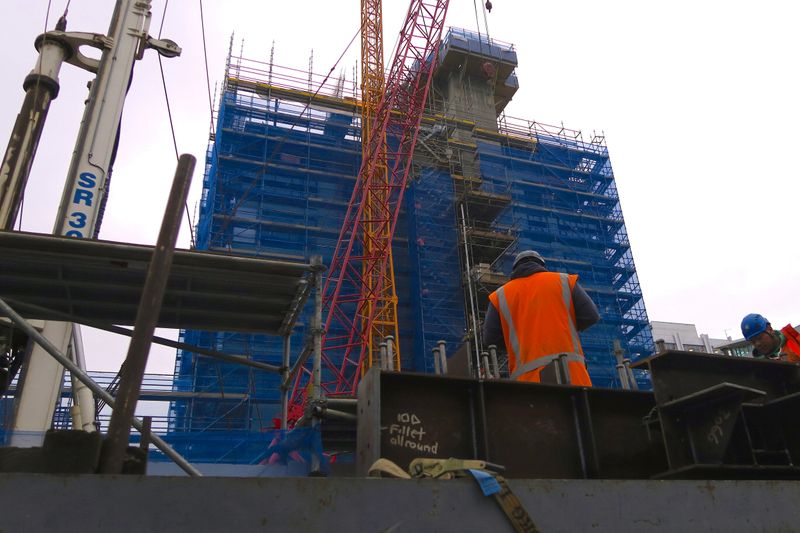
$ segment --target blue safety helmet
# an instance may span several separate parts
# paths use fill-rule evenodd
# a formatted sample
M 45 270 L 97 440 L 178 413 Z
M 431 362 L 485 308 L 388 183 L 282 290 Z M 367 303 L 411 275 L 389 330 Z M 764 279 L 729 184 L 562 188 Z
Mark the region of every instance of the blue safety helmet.
M 541 255 L 536 251 L 532 250 L 527 250 L 521 252 L 517 254 L 514 260 L 512 268 L 516 268 L 517 265 L 524 260 L 528 259 L 532 259 L 536 261 L 543 266 L 545 265 L 545 262 Z
M 741 323 L 741 330 L 744 337 L 748 341 L 761 333 L 763 333 L 770 324 L 766 318 L 759 314 L 751 313 L 744 317 Z

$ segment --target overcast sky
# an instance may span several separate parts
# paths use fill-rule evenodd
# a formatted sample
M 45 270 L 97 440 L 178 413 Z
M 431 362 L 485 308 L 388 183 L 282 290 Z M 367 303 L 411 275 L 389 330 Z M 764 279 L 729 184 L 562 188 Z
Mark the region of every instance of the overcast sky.
M 506 111 L 508 115 L 583 130 L 587 140 L 593 131 L 605 133 L 650 320 L 692 323 L 712 337 L 740 337 L 739 321 L 748 312 L 761 312 L 777 326 L 800 321 L 800 250 L 797 227 L 800 187 L 798 158 L 800 113 L 798 65 L 800 8 L 788 1 L 704 1 L 496 0 L 487 21 L 490 37 L 515 44 L 518 53 L 520 89 Z M 297 0 L 285 1 L 205 0 L 205 34 L 212 91 L 222 79 L 232 32 L 235 53 L 267 61 L 274 40 L 274 63 L 307 71 L 312 50 L 314 71 L 325 75 L 334 65 L 350 74 L 359 56 L 358 38 L 337 66 L 337 60 L 360 27 L 358 0 Z M 136 67 L 123 118 L 121 139 L 101 239 L 154 244 L 176 163 L 156 53 L 149 51 Z M 183 49 L 182 57 L 163 60 L 179 151 L 194 154 L 199 161 L 189 206 L 194 213 L 200 193 L 209 126 L 209 107 L 199 5 L 196 0 L 171 0 L 165 16 L 162 37 L 175 40 Z M 53 104 L 28 185 L 21 229 L 51 233 L 91 75 L 66 64 L 61 73 L 61 93 Z M 35 63 L 34 38 L 45 29 L 48 1 L 3 0 L 5 28 L 0 34 L 3 73 L 0 142 L 6 142 L 23 97 L 22 82 Z M 71 0 L 68 30 L 106 33 L 113 5 L 111 0 Z M 86 345 L 92 368 L 116 369 L 128 343 L 91 336 Z M 398 0 L 384 6 L 385 51 L 387 66 L 408 4 Z M 452 0 L 446 24 L 477 30 L 475 3 L 468 0 Z M 150 371 L 171 372 L 173 350 L 160 350 L 151 355 Z M 166 2 L 153 0 L 151 34 L 157 37 Z M 52 29 L 67 0 L 52 0 L 48 28 Z M 184 221 L 180 244 L 189 247 L 188 224 Z M 477 3 L 481 32 L 485 32 L 481 3 Z

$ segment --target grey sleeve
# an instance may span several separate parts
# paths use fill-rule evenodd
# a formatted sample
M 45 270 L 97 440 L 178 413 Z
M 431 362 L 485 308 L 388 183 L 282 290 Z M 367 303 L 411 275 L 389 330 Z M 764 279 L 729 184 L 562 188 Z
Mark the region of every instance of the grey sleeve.
M 572 292 L 572 297 L 575 310 L 576 320 L 576 324 L 578 331 L 583 331 L 596 323 L 600 320 L 600 316 L 597 307 L 582 287 L 576 282 Z
M 499 314 L 492 303 L 489 302 L 486 315 L 484 319 L 483 328 L 483 340 L 485 347 L 493 344 L 497 346 L 499 350 L 505 350 L 504 338 Z

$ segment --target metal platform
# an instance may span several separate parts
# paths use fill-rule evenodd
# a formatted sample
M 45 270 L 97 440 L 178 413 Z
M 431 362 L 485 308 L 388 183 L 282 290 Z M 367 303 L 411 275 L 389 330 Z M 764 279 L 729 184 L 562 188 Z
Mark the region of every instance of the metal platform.
M 514 531 L 493 498 L 484 496 L 473 479 L 440 480 L 273 478 L 168 477 L 0 474 L 0 498 L 10 503 L 0 515 L 0 528 L 4 531 L 65 531 L 165 532 L 270 531 L 293 532 L 387 531 L 396 532 L 427 531 Z M 595 532 L 645 531 L 686 532 L 796 531 L 798 523 L 796 506 L 800 498 L 800 483 L 783 481 L 726 481 L 540 480 L 509 479 L 508 483 L 540 532 L 590 531 Z
M 105 241 L 88 240 L 29 233 L 1 231 L 0 239 L 0 297 L 27 319 L 68 320 L 80 323 L 93 322 L 122 325 L 133 325 L 153 247 Z M 313 268 L 310 264 L 176 249 L 157 327 L 233 331 L 285 335 L 309 294 L 308 276 Z

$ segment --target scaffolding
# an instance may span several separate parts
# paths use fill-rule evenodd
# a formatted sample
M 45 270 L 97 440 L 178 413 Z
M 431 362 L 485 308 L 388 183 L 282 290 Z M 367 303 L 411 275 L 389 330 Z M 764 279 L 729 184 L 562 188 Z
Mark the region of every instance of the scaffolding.
M 434 372 L 433 348 L 443 339 L 450 354 L 467 342 L 478 352 L 486 349 L 478 333 L 490 292 L 506 281 L 514 253 L 532 247 L 544 256 L 551 270 L 575 273 L 600 310 L 601 322 L 580 335 L 591 376 L 596 386 L 619 386 L 615 370 L 614 340 L 633 358 L 653 352 L 653 343 L 605 141 L 598 135 L 585 142 L 580 131 L 505 116 L 504 108 L 519 87 L 514 71 L 518 61 L 513 46 L 462 30 L 451 29 L 441 44 L 440 61 L 414 157 L 414 166 L 392 244 L 397 292 L 403 370 Z M 327 78 L 230 54 L 207 159 L 197 236 L 199 249 L 299 260 L 318 255 L 329 264 L 361 162 L 360 94 L 355 80 Z M 279 377 L 179 353 L 175 370 L 176 379 L 193 381 L 199 389 L 245 391 L 245 399 L 194 398 L 172 401 L 172 426 L 175 431 L 198 432 L 239 421 L 242 430 L 257 432 L 271 427 L 281 389 Z M 243 355 L 268 364 L 280 364 L 282 348 L 277 340 L 248 334 L 184 331 L 185 342 Z M 307 333 L 310 316 L 300 315 L 292 346 Z
M 227 79 L 219 101 L 216 125 L 208 152 L 196 242 L 199 249 L 295 260 L 321 254 L 323 265 L 330 263 L 361 161 L 360 106 L 356 86 L 338 78 L 324 78 L 271 64 L 230 56 L 226 70 Z M 183 434 L 227 428 L 258 433 L 274 427 L 277 401 L 282 392 L 280 377 L 194 357 L 192 353 L 178 351 L 175 370 L 176 379 L 193 379 L 199 388 L 246 391 L 245 398 L 196 398 L 173 401 L 170 414 L 172 429 Z M 184 330 L 183 342 L 239 354 L 260 362 L 281 365 L 281 340 L 257 335 Z M 396 250 L 394 261 L 398 291 L 408 292 L 408 260 L 405 215 L 402 211 L 393 243 Z M 300 316 L 290 343 L 299 347 L 310 328 L 310 311 Z M 406 303 L 398 308 L 399 322 L 408 323 L 410 306 Z M 205 449 L 202 456 L 214 456 L 213 450 Z M 323 382 L 334 377 L 323 376 Z

